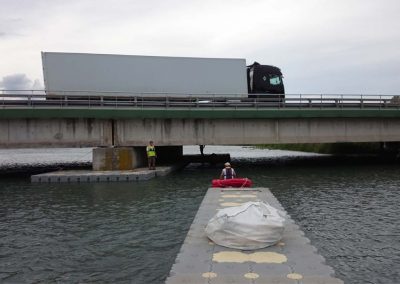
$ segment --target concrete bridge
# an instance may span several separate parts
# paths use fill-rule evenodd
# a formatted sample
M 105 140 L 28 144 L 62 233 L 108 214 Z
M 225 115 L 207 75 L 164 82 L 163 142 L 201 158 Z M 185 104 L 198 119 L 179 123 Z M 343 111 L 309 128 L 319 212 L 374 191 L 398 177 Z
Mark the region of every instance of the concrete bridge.
M 157 146 L 208 145 L 239 145 L 297 143 L 375 142 L 385 142 L 400 141 L 400 105 L 389 98 L 352 99 L 336 98 L 286 99 L 285 102 L 256 99 L 199 99 L 188 98 L 184 100 L 171 98 L 144 100 L 137 97 L 94 100 L 80 100 L 68 98 L 57 100 L 47 100 L 35 101 L 29 98 L 17 100 L 13 98 L 2 101 L 4 106 L 0 106 L 0 148 L 69 147 L 144 147 L 150 140 L 154 140 Z
M 192 110 L 171 109 L 165 110 L 129 109 L 45 108 L 35 108 L 31 109 L 0 109 L 0 148 L 69 147 L 95 147 L 144 146 L 150 140 L 155 140 L 158 146 L 185 145 L 237 145 L 295 143 L 375 142 L 400 141 L 400 110 L 351 110 L 279 109 L 257 110 L 214 110 L 210 109 Z

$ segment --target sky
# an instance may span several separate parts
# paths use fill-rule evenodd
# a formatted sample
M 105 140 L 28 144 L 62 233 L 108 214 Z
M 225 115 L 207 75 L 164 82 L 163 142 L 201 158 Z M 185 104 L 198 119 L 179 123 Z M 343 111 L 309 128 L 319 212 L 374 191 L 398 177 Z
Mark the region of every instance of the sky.
M 256 62 L 281 67 L 287 94 L 373 94 L 400 95 L 400 0 L 201 0 L 117 0 L 0 0 L 0 89 L 44 89 L 41 51 L 167 56 L 234 58 L 245 58 L 248 64 Z

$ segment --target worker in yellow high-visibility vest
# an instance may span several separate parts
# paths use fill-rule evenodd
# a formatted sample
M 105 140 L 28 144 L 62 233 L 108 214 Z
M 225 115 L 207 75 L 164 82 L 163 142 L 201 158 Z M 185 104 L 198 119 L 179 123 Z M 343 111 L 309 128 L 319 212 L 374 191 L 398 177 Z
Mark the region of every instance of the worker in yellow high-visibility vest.
M 157 169 L 155 167 L 156 156 L 157 157 L 155 148 L 154 143 L 153 141 L 149 141 L 149 145 L 146 148 L 147 155 L 148 159 L 148 166 L 149 170 L 153 170 Z

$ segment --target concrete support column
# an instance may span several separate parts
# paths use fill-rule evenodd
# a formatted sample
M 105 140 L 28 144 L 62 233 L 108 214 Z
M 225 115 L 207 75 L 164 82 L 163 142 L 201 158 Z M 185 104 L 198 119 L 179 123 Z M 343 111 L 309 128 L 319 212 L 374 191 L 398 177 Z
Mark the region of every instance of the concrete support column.
M 136 147 L 94 148 L 93 150 L 92 167 L 94 171 L 131 170 L 140 167 L 147 167 L 146 147 L 142 146 L 136 146 Z M 181 160 L 183 153 L 183 146 L 156 146 L 157 158 L 156 165 L 163 164 L 170 164 L 175 163 Z
M 146 163 L 146 157 L 144 149 L 136 149 L 139 148 L 144 148 L 142 147 L 120 147 L 116 148 L 97 148 L 93 149 L 93 160 L 92 166 L 93 170 L 97 171 L 118 170 L 131 170 L 138 167 L 144 166 Z

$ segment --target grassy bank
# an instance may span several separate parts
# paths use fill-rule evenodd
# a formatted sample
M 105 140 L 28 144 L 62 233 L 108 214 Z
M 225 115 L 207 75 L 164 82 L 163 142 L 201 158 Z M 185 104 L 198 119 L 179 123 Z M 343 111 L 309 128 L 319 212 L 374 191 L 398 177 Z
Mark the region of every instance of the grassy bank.
M 381 143 L 326 143 L 322 144 L 316 143 L 310 143 L 308 144 L 265 144 L 256 146 L 259 148 L 275 149 L 286 150 L 299 151 L 308 152 L 330 154 L 377 154 L 381 152 Z

